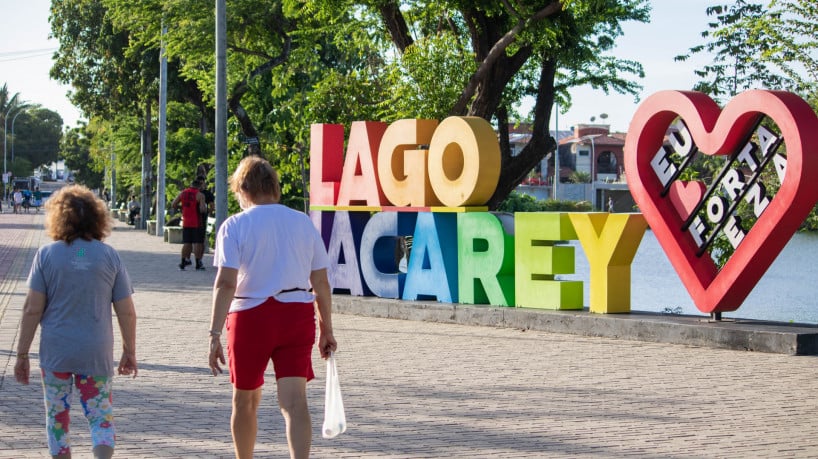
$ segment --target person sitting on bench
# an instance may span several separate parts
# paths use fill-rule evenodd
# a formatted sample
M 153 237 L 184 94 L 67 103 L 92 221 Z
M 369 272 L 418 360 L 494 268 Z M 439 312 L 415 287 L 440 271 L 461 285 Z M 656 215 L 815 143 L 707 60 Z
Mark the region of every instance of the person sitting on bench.
M 128 205 L 129 212 L 128 221 L 128 225 L 135 225 L 135 217 L 139 215 L 141 209 L 140 205 L 135 196 L 131 196 Z

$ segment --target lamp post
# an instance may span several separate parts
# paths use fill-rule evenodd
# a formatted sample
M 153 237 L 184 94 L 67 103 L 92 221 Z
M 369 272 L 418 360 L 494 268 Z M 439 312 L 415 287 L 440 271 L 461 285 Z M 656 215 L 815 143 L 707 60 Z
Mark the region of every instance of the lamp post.
M 4 126 L 3 135 L 4 141 L 3 150 L 4 154 L 3 169 L 3 180 L 8 180 L 9 177 L 7 169 L 7 154 L 8 120 L 8 116 L 15 110 L 22 110 L 17 113 L 18 115 L 23 110 L 25 110 L 26 106 L 21 107 L 18 105 L 8 107 L 4 117 Z M 6 195 L 6 184 L 7 183 L 3 182 L 2 193 L 2 198 L 5 199 Z M 14 124 L 12 123 L 12 129 Z M 14 118 L 16 118 L 16 114 Z
M 570 140 L 568 143 L 580 143 L 586 140 L 590 140 L 591 148 L 590 166 L 591 178 L 590 176 L 591 184 L 592 197 L 591 201 L 593 209 L 596 210 L 595 180 L 595 164 L 596 160 L 595 155 L 595 149 L 594 138 L 601 136 L 603 134 L 590 134 Z
M 4 177 L 7 172 L 7 142 L 8 120 L 8 116 L 13 110 L 17 108 L 16 105 L 8 108 L 4 116 L 4 148 L 3 146 L 4 154 L 4 165 L 3 169 Z
M 22 108 L 16 113 L 12 119 L 11 134 L 12 138 L 11 151 L 11 158 L 12 164 L 14 161 L 14 140 L 15 142 L 14 134 L 14 127 L 16 119 L 19 115 L 25 112 L 25 108 Z
M 553 198 L 555 201 L 558 200 L 558 190 L 557 188 L 560 180 L 559 149 L 559 130 L 558 126 L 559 118 L 559 103 L 555 101 L 555 108 L 554 112 L 555 116 L 555 127 L 556 147 L 554 155 L 554 171 L 553 194 Z

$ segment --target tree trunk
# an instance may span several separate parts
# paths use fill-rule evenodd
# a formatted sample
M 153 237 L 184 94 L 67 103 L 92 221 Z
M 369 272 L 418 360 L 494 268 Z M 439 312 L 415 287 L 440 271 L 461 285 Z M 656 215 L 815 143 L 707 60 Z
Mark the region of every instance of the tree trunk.
M 527 175 L 548 153 L 556 151 L 556 141 L 550 134 L 549 130 L 550 118 L 554 101 L 554 81 L 556 70 L 556 63 L 554 59 L 545 59 L 542 64 L 538 87 L 538 91 L 534 108 L 534 117 L 532 127 L 532 137 L 530 141 L 516 157 L 504 156 L 500 178 L 494 193 L 487 204 L 491 210 L 496 209 Z M 501 130 L 500 135 L 508 138 L 507 129 L 504 135 Z

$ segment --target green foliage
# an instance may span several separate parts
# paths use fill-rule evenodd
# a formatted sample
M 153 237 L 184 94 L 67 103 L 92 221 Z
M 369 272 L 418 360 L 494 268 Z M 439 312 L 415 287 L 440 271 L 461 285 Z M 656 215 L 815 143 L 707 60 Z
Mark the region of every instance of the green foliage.
M 795 91 L 807 99 L 818 95 L 818 57 L 815 52 L 818 47 L 818 4 L 813 0 L 777 0 L 770 2 L 769 10 L 759 17 L 742 21 L 741 27 L 747 30 L 749 41 L 753 47 L 760 50 L 758 59 L 768 63 L 780 72 L 786 88 Z
M 109 119 L 121 114 L 139 114 L 141 102 L 150 94 L 156 94 L 158 48 L 147 48 L 132 44 L 130 31 L 116 26 L 112 21 L 113 11 L 106 6 L 107 2 L 96 0 L 64 0 L 52 2 L 50 19 L 52 36 L 59 41 L 59 48 L 54 57 L 54 62 L 50 74 L 52 78 L 72 87 L 69 97 L 75 105 L 91 116 L 103 116 Z
M 512 192 L 501 204 L 497 210 L 503 212 L 588 212 L 592 210 L 590 203 L 586 201 L 575 202 L 549 199 L 545 200 L 538 200 L 532 196 L 516 192 Z
M 702 32 L 702 37 L 707 41 L 703 44 L 691 47 L 689 54 L 677 56 L 676 60 L 684 61 L 693 54 L 707 52 L 714 55 L 713 62 L 696 71 L 696 75 L 701 79 L 694 88 L 710 95 L 718 100 L 731 97 L 744 90 L 760 86 L 773 89 L 780 89 L 785 85 L 785 80 L 768 61 L 759 58 L 765 51 L 765 45 L 751 38 L 747 25 L 763 20 L 770 14 L 762 4 L 739 0 L 729 6 L 723 5 L 711 6 L 706 9 L 708 16 L 716 16 L 716 21 L 709 24 L 710 30 Z
M 96 167 L 90 151 L 90 142 L 82 126 L 72 128 L 65 133 L 61 141 L 60 148 L 60 156 L 65 162 L 66 168 L 75 172 L 75 181 L 91 189 L 99 188 L 103 187 L 104 174 L 100 168 Z
M 390 115 L 389 119 L 415 118 L 444 119 L 458 99 L 463 88 L 468 82 L 468 76 L 476 70 L 476 62 L 473 52 L 463 50 L 456 38 L 450 32 L 421 38 L 390 64 L 387 70 L 388 83 L 393 89 L 383 105 Z
M 8 171 L 11 171 L 14 177 L 28 177 L 32 175 L 34 169 L 32 164 L 27 158 L 21 157 L 15 157 L 13 161 L 9 160 L 7 166 Z
M 694 89 L 700 90 L 718 99 L 735 95 L 743 90 L 757 87 L 792 90 L 807 98 L 818 95 L 818 58 L 815 54 L 818 43 L 818 5 L 812 0 L 777 0 L 767 3 L 754 3 L 740 0 L 730 5 L 709 6 L 705 12 L 716 19 L 702 35 L 706 43 L 692 47 L 687 55 L 676 56 L 676 60 L 686 60 L 692 55 L 704 51 L 714 54 L 713 62 L 696 71 L 701 80 Z
M 228 123 L 229 165 L 245 153 L 245 138 L 259 138 L 259 152 L 273 163 L 281 174 L 285 202 L 304 207 L 311 124 L 373 120 L 390 122 L 405 117 L 441 119 L 453 114 L 477 116 L 504 123 L 511 107 L 524 96 L 535 96 L 547 108 L 556 97 L 567 107 L 569 87 L 580 85 L 636 95 L 640 86 L 627 77 L 643 75 L 640 64 L 611 56 L 623 21 L 648 21 L 648 0 L 573 0 L 569 2 L 516 1 L 512 2 L 341 0 L 232 0 L 228 2 L 228 95 L 231 117 Z M 52 33 L 61 42 L 52 75 L 75 88 L 72 96 L 89 117 L 108 124 L 89 147 L 97 171 L 114 150 L 120 190 L 140 186 L 141 160 L 139 145 L 141 120 L 136 118 L 156 97 L 156 73 L 160 44 L 164 41 L 169 62 L 171 110 L 174 101 L 190 101 L 197 107 L 181 109 L 199 118 L 195 126 L 168 113 L 168 179 L 173 187 L 204 162 L 209 170 L 213 161 L 203 158 L 215 87 L 213 11 L 192 0 L 66 0 L 52 5 Z M 537 129 L 529 151 L 504 161 L 496 205 L 549 151 L 544 129 Z M 548 126 L 548 110 L 538 110 L 533 118 L 536 125 Z M 162 24 L 169 25 L 166 36 L 161 34 Z
M 10 135 L 13 131 L 14 137 L 9 136 L 9 151 L 14 153 L 15 157 L 25 157 L 34 168 L 57 161 L 62 131 L 63 120 L 57 112 L 45 108 L 33 107 L 21 112 L 13 120 L 13 126 L 10 125 Z
M 581 184 L 584 183 L 591 183 L 591 176 L 589 172 L 577 171 L 573 171 L 567 179 L 569 183 Z

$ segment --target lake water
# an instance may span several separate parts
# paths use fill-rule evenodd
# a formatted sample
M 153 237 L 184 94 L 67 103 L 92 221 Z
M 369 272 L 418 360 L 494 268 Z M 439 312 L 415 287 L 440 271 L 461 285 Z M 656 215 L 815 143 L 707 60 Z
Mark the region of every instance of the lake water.
M 738 310 L 721 314 L 725 318 L 738 318 L 818 324 L 818 268 L 815 263 L 818 258 L 818 234 L 808 233 L 796 233 Z M 665 312 L 667 308 L 683 314 L 708 316 L 697 309 L 690 296 L 652 232 L 647 230 L 637 251 L 632 267 L 631 310 L 638 311 Z M 576 274 L 558 276 L 564 280 L 584 280 L 586 307 L 589 299 L 589 269 L 587 259 L 578 241 L 570 241 L 576 248 Z

